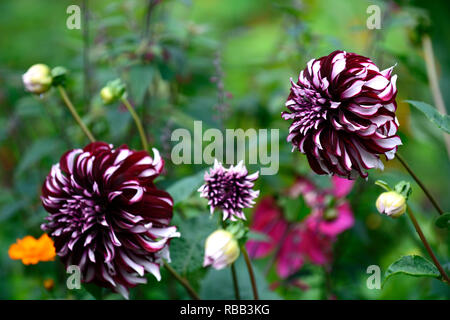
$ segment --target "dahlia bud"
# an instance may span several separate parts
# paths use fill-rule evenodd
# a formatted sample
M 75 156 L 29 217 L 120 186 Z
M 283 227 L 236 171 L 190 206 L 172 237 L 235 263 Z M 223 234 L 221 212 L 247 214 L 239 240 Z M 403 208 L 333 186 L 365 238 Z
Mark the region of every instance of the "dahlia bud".
M 401 194 L 395 191 L 388 191 L 390 192 L 385 192 L 381 194 L 378 198 L 376 202 L 376 206 L 378 210 L 381 214 L 385 214 L 393 218 L 397 218 L 404 214 L 406 210 L 406 198 Z
M 214 231 L 206 240 L 205 245 L 205 254 L 203 266 L 205 267 L 210 265 L 214 268 L 218 270 L 222 269 L 228 266 L 234 262 L 238 258 L 240 251 L 238 243 L 231 232 L 221 229 Z
M 27 71 L 22 77 L 23 82 L 26 90 L 32 93 L 37 94 L 41 94 L 49 90 L 51 86 L 52 82 L 52 77 L 50 68 L 44 64 L 35 64 L 27 70 Z
M 114 100 L 114 96 L 112 91 L 109 87 L 105 87 L 101 89 L 100 94 L 100 95 L 102 99 L 105 104 L 109 104 L 113 102 Z
M 110 104 L 122 98 L 126 97 L 126 89 L 125 84 L 120 80 L 122 79 L 115 79 L 115 80 L 108 82 L 106 86 L 100 91 L 100 95 L 102 99 L 105 104 Z

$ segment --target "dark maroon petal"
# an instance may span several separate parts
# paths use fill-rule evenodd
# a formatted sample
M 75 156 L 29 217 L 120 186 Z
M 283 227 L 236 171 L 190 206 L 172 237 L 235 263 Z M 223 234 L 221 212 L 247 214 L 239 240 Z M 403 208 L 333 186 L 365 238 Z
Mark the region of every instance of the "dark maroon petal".
M 54 240 L 56 251 L 66 265 L 74 264 L 80 266 L 84 282 L 92 282 L 102 286 L 111 288 L 125 296 L 128 294 L 128 289 L 146 281 L 144 273 L 152 273 L 160 280 L 159 267 L 162 258 L 169 259 L 168 246 L 170 238 L 179 236 L 175 227 L 168 226 L 172 217 L 173 200 L 167 192 L 157 189 L 152 181 L 161 173 L 164 163 L 155 148 L 153 158 L 146 151 L 134 151 L 124 145 L 116 149 L 111 145 L 101 142 L 94 142 L 81 149 L 70 150 L 63 155 L 59 163 L 53 166 L 42 187 L 42 202 L 49 215 L 42 227 Z
M 341 51 L 335 51 L 327 56 L 310 60 L 295 84 L 291 79 L 291 90 L 286 103 L 287 111 L 282 112 L 282 118 L 292 121 L 287 139 L 296 149 L 305 154 L 312 169 L 319 174 L 330 174 L 352 179 L 359 175 L 367 178 L 367 170 L 375 167 L 383 168 L 380 157 L 383 153 L 387 159 L 392 159 L 401 141 L 397 135 L 398 123 L 395 116 L 396 106 L 395 98 L 397 93 L 396 84 L 397 75 L 392 75 L 392 67 L 382 71 L 368 58 L 352 53 Z

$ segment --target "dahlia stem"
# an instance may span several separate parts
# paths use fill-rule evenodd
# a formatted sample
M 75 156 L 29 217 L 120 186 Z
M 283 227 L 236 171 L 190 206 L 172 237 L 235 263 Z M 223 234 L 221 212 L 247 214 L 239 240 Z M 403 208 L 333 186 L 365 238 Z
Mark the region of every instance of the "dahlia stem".
M 242 246 L 241 248 L 247 267 L 251 282 L 254 299 L 255 300 L 259 300 L 259 297 L 256 282 L 252 266 L 247 252 L 245 246 Z
M 139 117 L 130 103 L 126 98 L 122 97 L 121 100 L 124 104 L 132 116 L 134 120 L 140 135 L 141 140 L 143 147 L 144 150 L 148 151 L 148 142 L 141 121 Z
M 429 81 L 429 84 L 433 99 L 437 109 L 443 114 L 447 114 L 445 103 L 440 89 L 436 65 L 435 64 L 435 58 L 433 50 L 431 38 L 426 34 L 422 39 L 422 44 L 427 73 Z M 446 147 L 448 156 L 450 159 L 450 136 L 443 131 L 444 140 Z
M 236 300 L 240 300 L 240 295 L 238 283 L 236 271 L 235 265 L 233 262 L 231 265 L 231 270 L 233 282 L 234 291 Z
M 184 287 L 192 299 L 196 300 L 200 300 L 200 297 L 192 287 L 187 279 L 184 278 L 180 275 L 165 261 L 163 261 L 164 266 L 175 279 Z
M 408 172 L 420 187 L 433 205 L 439 213 L 441 215 L 445 213 L 428 190 L 422 182 L 415 174 L 413 171 L 402 157 L 397 152 L 396 157 Z
M 63 100 L 74 118 L 83 131 L 89 139 L 91 142 L 95 142 L 95 138 L 94 137 L 90 131 L 85 125 L 76 110 L 69 98 L 64 88 L 61 85 L 57 86 L 57 87 Z
M 440 273 L 442 277 L 449 286 L 450 284 L 450 280 L 445 271 L 437 259 L 433 252 L 422 231 L 412 211 L 408 205 L 407 210 L 408 214 L 418 234 L 426 249 Z

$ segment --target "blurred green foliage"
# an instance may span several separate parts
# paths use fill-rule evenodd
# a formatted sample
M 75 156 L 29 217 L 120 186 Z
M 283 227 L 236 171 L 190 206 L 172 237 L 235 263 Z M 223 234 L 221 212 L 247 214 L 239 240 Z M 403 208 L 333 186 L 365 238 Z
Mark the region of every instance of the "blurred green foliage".
M 142 119 L 152 146 L 158 148 L 166 161 L 165 175 L 157 183 L 163 188 L 170 188 L 176 201 L 174 224 L 178 225 L 183 237 L 172 241 L 172 258 L 176 269 L 189 279 L 204 298 L 233 298 L 230 272 L 201 269 L 204 237 L 214 229 L 215 220 L 206 213 L 206 204 L 195 192 L 206 166 L 198 165 L 173 165 L 170 160 L 170 132 L 177 128 L 192 128 L 193 120 L 203 120 L 203 127 L 250 128 L 280 128 L 280 170 L 277 176 L 262 176 L 256 185 L 263 195 L 277 195 L 292 184 L 296 174 L 305 174 L 320 185 L 327 181 L 311 173 L 304 156 L 294 153 L 285 141 L 289 125 L 280 116 L 289 88 L 289 77 L 295 78 L 308 60 L 341 49 L 369 56 L 383 69 L 397 63 L 400 135 L 404 144 L 400 149 L 443 207 L 450 208 L 450 165 L 441 133 L 421 112 L 411 109 L 403 100 L 416 100 L 433 104 L 417 27 L 423 16 L 427 17 L 438 64 L 441 88 L 448 88 L 450 81 L 450 29 L 448 1 L 426 1 L 226 0 L 163 0 L 155 6 L 152 1 L 124 0 L 53 1 L 1 0 L 0 5 L 0 259 L 0 299 L 93 299 L 86 290 L 67 290 L 65 270 L 58 261 L 29 266 L 10 260 L 7 253 L 10 244 L 26 235 L 41 236 L 40 226 L 46 214 L 40 203 L 40 187 L 51 167 L 67 149 L 82 147 L 88 142 L 70 116 L 55 91 L 38 98 L 24 92 L 21 76 L 31 64 L 45 63 L 52 67 L 62 65 L 69 69 L 68 91 L 84 121 L 99 139 L 118 145 L 125 143 L 134 148 L 140 148 L 139 137 L 129 115 L 122 105 L 103 106 L 98 93 L 107 81 L 120 77 L 126 82 L 131 100 Z M 392 277 L 382 290 L 369 290 L 366 285 L 368 265 L 379 265 L 384 273 L 392 262 L 407 254 L 427 255 L 406 216 L 394 221 L 376 213 L 375 202 L 380 190 L 373 182 L 380 178 L 392 185 L 402 179 L 411 182 L 414 191 L 410 202 L 438 258 L 449 268 L 449 236 L 447 230 L 434 227 L 436 213 L 417 186 L 394 159 L 386 165 L 385 172 L 371 171 L 367 182 L 359 179 L 349 197 L 356 217 L 355 227 L 340 236 L 335 246 L 329 286 L 337 299 L 450 299 L 450 289 L 436 279 L 401 276 Z M 280 286 L 274 291 L 269 290 L 269 283 L 278 280 L 273 270 L 265 278 L 263 274 L 268 258 L 254 261 L 261 297 L 271 299 L 320 299 L 325 297 L 326 277 L 321 267 L 306 265 L 296 277 L 309 286 L 308 290 L 290 286 Z M 131 291 L 131 298 L 153 299 L 188 298 L 187 293 L 163 270 L 161 283 L 148 275 L 148 283 Z M 69 30 L 66 26 L 68 5 L 84 3 L 89 6 L 89 25 L 83 20 L 81 30 Z M 382 7 L 382 27 L 379 31 L 366 29 L 367 7 L 374 3 Z M 249 281 L 241 257 L 237 266 L 243 297 L 251 299 Z M 47 291 L 42 284 L 46 278 L 56 281 L 53 290 Z M 293 219 L 301 219 L 306 213 L 291 212 Z M 450 104 L 450 90 L 444 90 L 444 99 Z M 116 294 L 107 294 L 106 299 L 121 298 Z M 286 204 L 292 208 L 301 207 L 302 203 Z M 258 166 L 250 166 L 252 173 Z

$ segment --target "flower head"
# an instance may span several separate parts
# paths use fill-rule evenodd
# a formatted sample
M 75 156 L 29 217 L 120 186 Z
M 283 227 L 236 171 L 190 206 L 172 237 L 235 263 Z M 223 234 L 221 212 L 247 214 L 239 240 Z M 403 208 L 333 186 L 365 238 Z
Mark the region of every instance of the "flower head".
M 26 265 L 32 264 L 36 264 L 41 261 L 53 261 L 56 255 L 55 248 L 52 239 L 45 233 L 38 239 L 31 236 L 27 236 L 22 239 L 18 239 L 16 243 L 12 244 L 9 249 L 8 253 L 11 259 L 16 260 L 22 260 L 22 263 Z
M 23 74 L 22 79 L 26 90 L 32 93 L 37 94 L 41 94 L 49 90 L 52 84 L 52 77 L 50 68 L 44 64 L 35 64 L 29 68 L 25 74 Z
M 238 258 L 240 252 L 238 243 L 231 232 L 221 229 L 214 231 L 206 240 L 205 245 L 205 250 L 204 261 L 203 266 L 205 267 L 210 265 L 214 268 L 218 270 L 222 269 L 231 264 Z
M 258 197 L 259 191 L 253 191 L 254 182 L 259 176 L 258 171 L 250 175 L 241 160 L 237 166 L 232 166 L 227 169 L 222 166 L 222 164 L 215 160 L 214 167 L 210 169 L 209 174 L 207 171 L 204 177 L 205 183 L 198 190 L 204 198 L 208 199 L 211 213 L 213 213 L 216 207 L 224 211 L 223 220 L 230 218 L 233 222 L 237 218 L 246 219 L 242 208 L 248 208 L 253 206 L 254 202 L 253 200 Z
M 152 273 L 159 281 L 160 277 L 159 268 L 163 258 L 169 259 L 168 243 L 170 238 L 179 236 L 175 226 L 169 226 L 172 215 L 173 200 L 167 192 L 157 189 L 153 181 L 162 171 L 164 163 L 157 150 L 153 149 L 154 155 L 153 159 L 146 151 L 134 151 L 124 145 L 116 149 L 111 145 L 101 142 L 96 142 L 88 145 L 83 149 L 70 150 L 63 155 L 59 163 L 54 165 L 42 188 L 42 201 L 44 208 L 50 213 L 42 227 L 55 241 L 56 251 L 66 265 L 79 265 L 84 282 L 92 282 L 105 287 L 109 287 L 127 297 L 128 289 L 146 281 L 144 273 Z
M 377 210 L 381 213 L 393 218 L 397 218 L 404 214 L 406 210 L 406 198 L 401 194 L 395 191 L 388 191 L 390 192 L 385 192 L 380 195 L 377 200 L 376 203 Z
M 331 177 L 332 189 L 320 190 L 309 180 L 303 177 L 298 177 L 294 183 L 287 191 L 288 196 L 294 198 L 303 197 L 305 205 L 311 209 L 311 213 L 302 220 L 293 222 L 287 220 L 281 207 L 279 207 L 273 197 L 265 197 L 259 202 L 255 209 L 250 229 L 268 236 L 268 240 L 249 240 L 246 245 L 250 256 L 257 258 L 266 256 L 272 252 L 275 252 L 276 271 L 281 278 L 286 278 L 297 272 L 307 260 L 314 264 L 322 265 L 330 262 L 332 258 L 332 246 L 338 235 L 352 227 L 354 223 L 354 217 L 350 206 L 344 198 L 352 189 L 353 181 L 337 177 Z
M 380 155 L 385 155 L 388 160 L 392 159 L 401 141 L 396 134 L 399 124 L 395 115 L 396 107 L 396 75 L 392 75 L 393 67 L 382 71 L 368 58 L 356 54 L 343 51 L 335 51 L 327 56 L 310 60 L 304 70 L 302 70 L 296 83 L 291 79 L 291 91 L 286 103 L 288 110 L 282 113 L 284 120 L 292 120 L 287 140 L 302 153 L 306 154 L 310 166 L 317 174 L 331 174 L 353 179 L 358 175 L 367 177 L 367 169 L 376 168 L 383 169 L 383 164 L 380 159 Z

